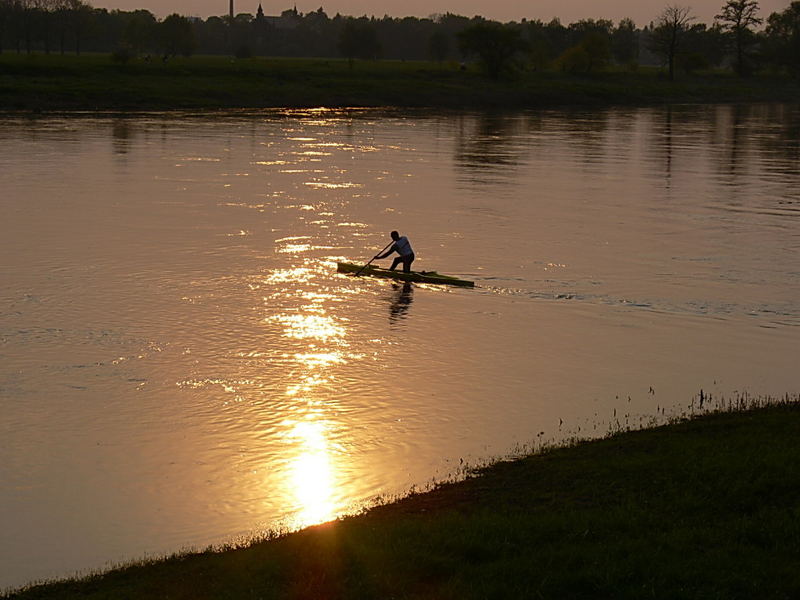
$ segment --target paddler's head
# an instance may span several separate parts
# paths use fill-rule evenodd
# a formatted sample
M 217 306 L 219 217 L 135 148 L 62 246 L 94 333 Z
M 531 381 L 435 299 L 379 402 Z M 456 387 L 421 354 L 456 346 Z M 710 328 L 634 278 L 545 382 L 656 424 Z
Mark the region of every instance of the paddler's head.
M 396 241 L 400 238 L 399 233 L 396 231 L 392 231 L 390 234 L 391 238 Z

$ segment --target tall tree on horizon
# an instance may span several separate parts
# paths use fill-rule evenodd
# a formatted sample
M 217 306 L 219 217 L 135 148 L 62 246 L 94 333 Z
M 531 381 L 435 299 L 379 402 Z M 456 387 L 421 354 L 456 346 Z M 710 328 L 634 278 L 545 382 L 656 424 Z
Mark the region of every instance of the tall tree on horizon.
M 159 26 L 161 42 L 165 55 L 171 56 L 175 56 L 179 54 L 188 57 L 193 53 L 196 47 L 196 42 L 193 30 L 190 21 L 185 17 L 173 13 L 164 19 Z
M 784 11 L 772 13 L 769 17 L 766 32 L 767 55 L 775 64 L 784 67 L 800 78 L 800 1 L 794 0 Z
M 691 6 L 668 5 L 663 11 L 659 17 L 654 28 L 651 32 L 650 46 L 652 51 L 664 58 L 668 65 L 669 81 L 674 80 L 675 61 L 682 39 L 688 28 L 688 24 L 697 18 L 691 15 Z
M 637 61 L 639 52 L 638 43 L 638 36 L 636 26 L 633 20 L 629 18 L 623 18 L 612 32 L 612 53 L 619 64 L 631 64 Z
M 752 28 L 763 23 L 763 19 L 757 16 L 760 7 L 758 0 L 727 0 L 720 14 L 716 15 L 715 19 L 724 31 L 733 38 L 736 55 L 735 71 L 740 75 L 744 75 L 747 71 L 746 60 L 746 48 L 756 39 Z
M 351 69 L 356 58 L 368 60 L 378 58 L 381 48 L 373 22 L 365 17 L 357 18 L 347 17 L 340 32 L 338 43 L 338 49 L 342 56 L 347 57 Z
M 150 11 L 144 9 L 140 9 L 126 14 L 127 22 L 122 32 L 122 39 L 127 47 L 130 47 L 134 54 L 138 54 L 152 47 L 155 43 L 159 25 L 157 19 Z
M 521 31 L 516 27 L 506 26 L 498 22 L 490 21 L 479 21 L 462 30 L 457 35 L 460 50 L 465 57 L 473 55 L 477 56 L 483 64 L 491 79 L 498 79 L 503 71 L 508 69 L 512 64 L 516 55 L 527 47 L 521 36 Z

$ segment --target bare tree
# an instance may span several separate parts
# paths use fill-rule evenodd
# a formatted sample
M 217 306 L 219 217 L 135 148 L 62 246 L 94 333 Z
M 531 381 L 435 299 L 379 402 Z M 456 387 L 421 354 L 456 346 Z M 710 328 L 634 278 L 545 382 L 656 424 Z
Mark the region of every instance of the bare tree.
M 733 38 L 736 54 L 735 71 L 742 76 L 746 71 L 746 48 L 754 41 L 755 37 L 752 28 L 763 23 L 763 19 L 757 16 L 760 7 L 758 0 L 728 0 L 722 9 L 721 13 L 714 17 L 721 27 Z
M 688 28 L 688 24 L 697 17 L 691 15 L 691 7 L 687 7 L 675 5 L 669 5 L 661 13 L 651 34 L 650 42 L 651 50 L 665 59 L 668 64 L 670 82 L 674 79 L 675 61 L 682 39 Z

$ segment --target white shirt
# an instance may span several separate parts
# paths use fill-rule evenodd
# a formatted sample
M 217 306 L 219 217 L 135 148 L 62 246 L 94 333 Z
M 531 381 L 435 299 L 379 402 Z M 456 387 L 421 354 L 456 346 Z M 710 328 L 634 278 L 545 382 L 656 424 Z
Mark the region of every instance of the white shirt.
M 397 252 L 402 256 L 407 256 L 414 253 L 411 246 L 406 236 L 400 236 L 395 242 L 394 247 Z

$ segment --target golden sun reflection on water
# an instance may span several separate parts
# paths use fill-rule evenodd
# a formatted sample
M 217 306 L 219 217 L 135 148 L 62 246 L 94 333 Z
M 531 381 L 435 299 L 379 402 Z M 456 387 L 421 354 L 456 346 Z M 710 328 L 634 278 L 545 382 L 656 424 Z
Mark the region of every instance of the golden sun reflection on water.
M 305 252 L 311 250 L 312 248 L 311 244 L 289 244 L 282 248 L 278 249 L 278 252 L 281 253 L 296 254 L 300 252 Z
M 295 268 L 283 269 L 275 269 L 265 278 L 264 282 L 268 284 L 287 283 L 298 283 L 305 282 L 311 279 L 314 274 L 312 269 L 304 267 L 293 267 Z
M 282 250 L 295 255 L 298 266 L 273 270 L 264 280 L 265 284 L 275 286 L 264 302 L 270 311 L 263 317 L 265 322 L 281 325 L 283 342 L 282 352 L 283 360 L 289 359 L 293 366 L 286 372 L 291 373 L 285 384 L 285 395 L 296 411 L 294 417 L 283 425 L 287 444 L 285 456 L 287 466 L 284 495 L 292 515 L 290 519 L 293 527 L 301 528 L 332 520 L 346 509 L 342 495 L 340 476 L 346 456 L 336 452 L 335 434 L 331 429 L 337 406 L 329 392 L 334 378 L 334 371 L 351 358 L 347 351 L 347 319 L 336 315 L 331 308 L 342 301 L 341 290 L 334 292 L 315 284 L 318 276 L 329 274 L 332 265 L 300 258 L 301 254 L 306 251 L 307 239 L 301 236 L 281 238 Z
M 317 312 L 316 306 L 306 307 L 309 312 L 304 314 L 280 314 L 268 319 L 282 323 L 285 327 L 284 337 L 300 339 L 314 339 L 324 341 L 345 337 L 345 329 L 336 323 L 335 319 L 321 312 Z
M 345 362 L 344 358 L 340 353 L 334 352 L 322 352 L 318 353 L 296 354 L 294 358 L 303 363 L 311 369 L 318 367 Z
M 317 375 L 309 374 L 301 377 L 298 382 L 288 385 L 286 389 L 286 396 L 296 396 L 302 393 L 308 404 L 313 404 L 315 403 L 313 399 L 308 397 L 309 393 L 313 392 L 314 388 L 327 382 L 327 379 Z
M 330 521 L 336 517 L 336 506 L 333 498 L 335 486 L 335 470 L 329 449 L 325 424 L 320 421 L 305 421 L 295 424 L 289 437 L 296 445 L 296 454 L 291 462 L 291 483 L 294 495 L 299 511 L 295 517 L 295 526 L 303 527 Z
M 312 188 L 319 189 L 339 189 L 356 188 L 363 187 L 362 184 L 351 182 L 345 182 L 335 183 L 327 182 L 311 181 L 309 182 L 305 182 L 304 185 Z

